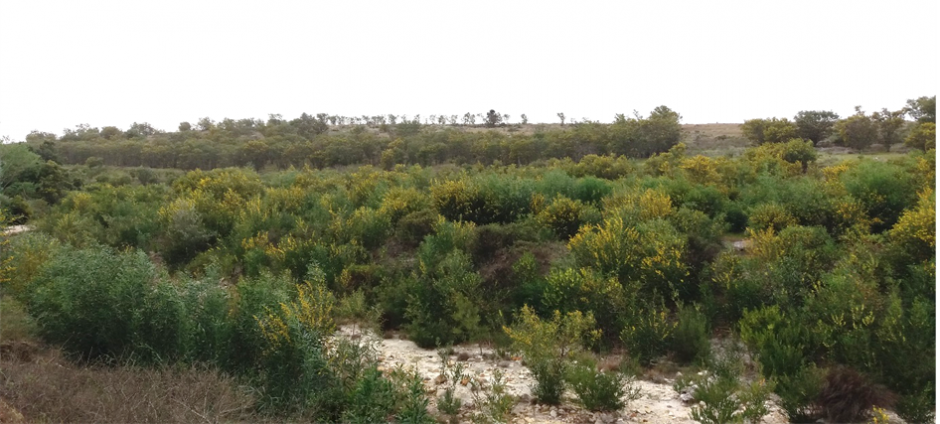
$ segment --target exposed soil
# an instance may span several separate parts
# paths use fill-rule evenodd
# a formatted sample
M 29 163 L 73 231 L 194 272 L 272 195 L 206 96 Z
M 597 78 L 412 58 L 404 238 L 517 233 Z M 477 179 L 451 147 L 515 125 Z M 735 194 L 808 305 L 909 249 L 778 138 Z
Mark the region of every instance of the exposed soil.
M 627 403 L 624 409 L 615 413 L 593 413 L 580 407 L 571 393 L 566 396 L 562 404 L 556 407 L 534 404 L 531 389 L 535 381 L 533 376 L 517 357 L 500 357 L 494 349 L 476 344 L 453 346 L 453 354 L 449 355 L 447 361 L 464 361 L 467 374 L 488 383 L 492 382 L 496 370 L 501 371 L 508 393 L 516 398 L 517 402 L 512 411 L 513 423 L 670 423 L 695 422 L 690 418 L 691 406 L 680 399 L 680 394 L 674 390 L 669 379 L 665 379 L 665 384 L 641 380 L 634 382 L 641 392 L 641 398 Z M 407 370 L 417 370 L 424 380 L 431 398 L 430 411 L 436 413 L 436 397 L 441 394 L 447 385 L 440 377 L 442 366 L 438 351 L 419 348 L 414 342 L 397 337 L 382 340 L 369 331 L 363 331 L 354 326 L 344 326 L 339 333 L 373 342 L 377 348 L 382 370 L 402 367 Z M 470 385 L 457 384 L 456 395 L 462 399 L 464 406 L 461 411 L 461 422 L 467 421 L 474 411 Z M 771 412 L 761 421 L 768 424 L 787 423 L 786 418 L 775 404 L 769 404 Z

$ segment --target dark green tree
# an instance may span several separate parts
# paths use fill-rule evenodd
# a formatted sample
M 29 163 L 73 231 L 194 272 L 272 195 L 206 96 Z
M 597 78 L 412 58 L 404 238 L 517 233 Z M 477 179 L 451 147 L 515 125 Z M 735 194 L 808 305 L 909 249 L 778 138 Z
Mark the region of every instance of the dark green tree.
M 820 141 L 831 135 L 834 125 L 839 120 L 839 115 L 831 111 L 800 111 L 794 118 L 794 122 L 797 127 L 797 135 L 801 138 L 812 141 L 814 145 Z
M 907 101 L 907 107 L 904 109 L 906 113 L 919 122 L 931 122 L 936 123 L 936 96 L 928 97 L 924 96 L 916 99 L 911 99 Z

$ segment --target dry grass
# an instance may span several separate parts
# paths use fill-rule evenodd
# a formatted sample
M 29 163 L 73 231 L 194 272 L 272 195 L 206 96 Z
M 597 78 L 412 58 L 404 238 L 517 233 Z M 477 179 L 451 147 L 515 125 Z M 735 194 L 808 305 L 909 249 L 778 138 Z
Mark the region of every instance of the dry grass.
M 66 361 L 57 350 L 41 350 L 33 346 L 33 350 L 24 355 L 5 355 L 0 362 L 0 400 L 6 403 L 0 422 L 15 421 L 15 414 L 21 414 L 26 422 L 47 422 L 146 423 L 259 422 L 261 417 L 253 414 L 254 397 L 238 386 L 234 380 L 213 370 L 195 367 L 150 369 L 125 366 L 113 367 L 96 366 L 90 367 L 77 366 Z
M 688 153 L 693 155 L 700 154 L 707 156 L 720 156 L 730 154 L 738 155 L 752 144 L 744 137 L 740 129 L 740 124 L 714 123 L 716 124 L 690 124 L 682 125 L 683 133 L 681 141 L 687 145 Z

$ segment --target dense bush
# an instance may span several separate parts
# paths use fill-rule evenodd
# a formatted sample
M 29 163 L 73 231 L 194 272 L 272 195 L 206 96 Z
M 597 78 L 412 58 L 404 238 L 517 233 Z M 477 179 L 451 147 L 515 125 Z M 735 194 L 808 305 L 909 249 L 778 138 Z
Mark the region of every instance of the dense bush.
M 748 149 L 739 157 L 686 156 L 687 147 L 672 140 L 678 116 L 663 108 L 648 119 L 622 117 L 612 126 L 588 123 L 527 135 L 386 124 L 384 131 L 402 131 L 387 138 L 365 128 L 317 133 L 326 118 L 308 116 L 293 123 L 274 118 L 267 123 L 207 122 L 173 135 L 155 134 L 112 143 L 122 133 L 107 129 L 108 139 L 87 128 L 52 147 L 41 133 L 32 137 L 31 148 L 3 147 L 23 163 L 5 163 L 0 204 L 23 212 L 36 231 L 11 237 L 0 258 L 14 267 L 4 273 L 3 295 L 15 296 L 30 309 L 44 338 L 82 357 L 132 357 L 144 362 L 209 362 L 261 384 L 267 375 L 283 375 L 283 388 L 268 379 L 269 406 L 294 399 L 312 415 L 350 421 L 426 416 L 420 387 L 405 379 L 394 382 L 394 397 L 361 352 L 356 377 L 335 370 L 330 343 L 305 335 L 277 361 L 257 319 L 282 313 L 309 280 L 341 299 L 342 310 L 331 313 L 345 320 L 380 320 L 384 330 L 403 330 L 423 346 L 498 339 L 502 325 L 514 328 L 526 319 L 513 313 L 524 305 L 544 323 L 577 313 L 593 317 L 600 349 L 624 349 L 644 366 L 663 356 L 682 362 L 703 362 L 711 334 L 739 331 L 792 420 L 821 417 L 819 398 L 826 372 L 842 365 L 897 394 L 896 412 L 917 422 L 930 418 L 935 390 L 935 261 L 934 154 L 919 151 L 883 162 L 826 155 L 817 164 L 815 151 L 806 142 L 782 137 L 787 131 L 760 135 L 781 140 Z M 545 400 L 559 397 L 568 371 L 564 361 L 528 361 Z M 142 159 L 159 166 L 207 169 L 203 171 L 120 169 Z M 712 395 L 748 392 L 717 384 Z M 46 161 L 55 156 L 76 166 L 64 167 Z M 616 153 L 650 157 L 640 164 Z M 501 414 L 503 399 L 493 397 L 494 414 Z M 600 384 L 607 374 L 595 374 L 587 380 Z M 268 170 L 224 168 L 233 164 Z

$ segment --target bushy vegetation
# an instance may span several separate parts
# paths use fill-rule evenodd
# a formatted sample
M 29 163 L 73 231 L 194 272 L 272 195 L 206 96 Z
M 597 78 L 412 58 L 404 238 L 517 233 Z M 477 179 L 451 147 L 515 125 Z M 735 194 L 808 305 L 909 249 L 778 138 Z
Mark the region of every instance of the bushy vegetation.
M 370 346 L 332 340 L 336 322 L 380 321 L 383 329 L 400 330 L 424 348 L 508 337 L 537 379 L 533 392 L 542 403 L 558 403 L 568 387 L 589 410 L 618 410 L 630 395 L 629 372 L 598 369 L 588 358 L 614 349 L 644 367 L 667 359 L 727 370 L 699 383 L 702 419 L 718 422 L 755 419 L 763 410 L 737 408 L 774 390 L 791 420 L 862 418 L 876 407 L 890 406 L 911 422 L 931 419 L 935 389 L 935 151 L 909 134 L 919 149 L 887 161 L 853 157 L 825 167 L 818 163 L 814 137 L 854 137 L 866 130 L 862 114 L 848 122 L 824 113 L 803 113 L 791 121 L 750 122 L 745 127 L 759 144 L 736 157 L 689 156 L 674 132 L 679 115 L 659 107 L 649 118 L 620 116 L 615 124 L 582 123 L 543 133 L 470 132 L 405 123 L 337 132 L 328 116 L 261 122 L 204 122 L 160 134 L 140 125 L 130 132 L 83 129 L 57 139 L 34 133 L 25 145 L 3 146 L 3 206 L 13 222 L 28 222 L 35 231 L 3 238 L 1 293 L 24 305 L 42 339 L 61 346 L 72 359 L 96 362 L 130 358 L 140 364 L 207 364 L 242 378 L 258 390 L 259 410 L 311 420 L 424 422 L 429 419 L 422 382 L 407 374 L 380 371 Z M 741 339 L 760 366 L 762 379 L 743 381 L 740 359 L 729 347 L 713 352 L 712 335 L 732 333 Z M 929 132 L 929 104 L 914 103 L 910 110 L 924 120 L 891 128 L 894 115 L 881 113 L 873 130 L 883 143 L 900 140 L 907 125 Z M 506 414 L 506 394 L 488 393 L 492 420 Z M 202 170 L 185 171 L 127 167 L 141 164 Z M 720 403 L 733 393 L 739 405 Z M 866 400 L 849 406 L 846 397 Z

